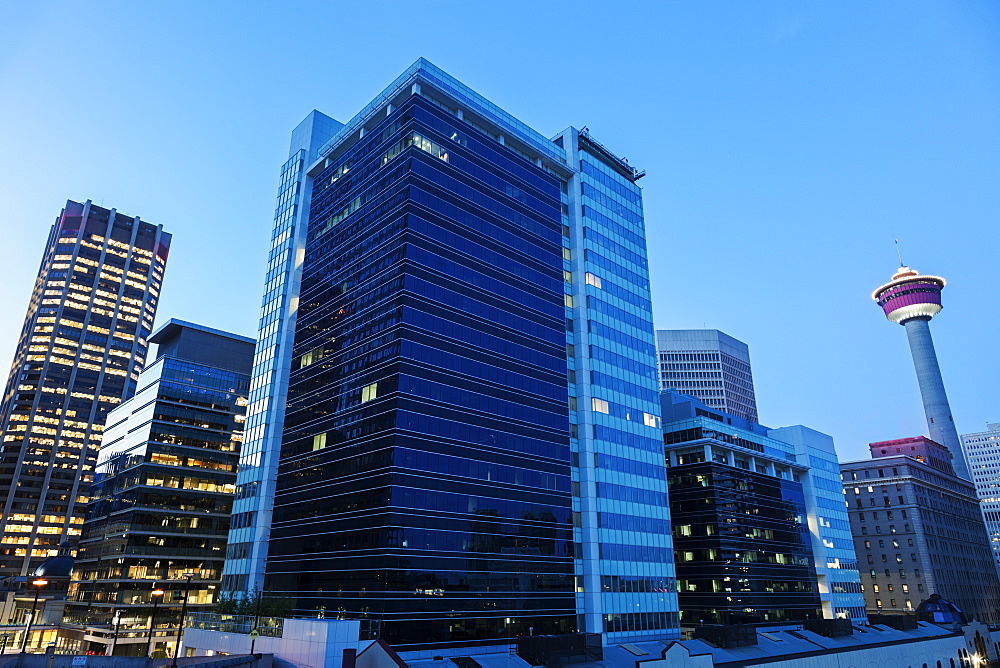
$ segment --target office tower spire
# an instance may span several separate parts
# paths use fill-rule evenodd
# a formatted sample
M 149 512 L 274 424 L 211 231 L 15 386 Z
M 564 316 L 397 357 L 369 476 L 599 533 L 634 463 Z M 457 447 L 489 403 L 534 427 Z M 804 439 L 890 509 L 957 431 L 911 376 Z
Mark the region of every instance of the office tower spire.
M 948 449 L 953 456 L 953 466 L 957 475 L 967 480 L 971 478 L 962 451 L 961 444 L 948 402 L 929 327 L 929 321 L 942 309 L 941 292 L 947 283 L 940 277 L 920 274 L 909 267 L 901 266 L 888 283 L 873 291 L 872 298 L 883 308 L 886 318 L 905 327 L 923 402 L 930 438 Z
M 106 413 L 134 392 L 146 355 L 171 237 L 160 227 L 92 204 L 69 201 L 51 229 L 0 410 L 3 443 L 0 458 L 0 495 L 4 503 L 0 525 L 0 576 L 25 575 L 47 557 L 56 555 L 58 543 L 78 536 Z

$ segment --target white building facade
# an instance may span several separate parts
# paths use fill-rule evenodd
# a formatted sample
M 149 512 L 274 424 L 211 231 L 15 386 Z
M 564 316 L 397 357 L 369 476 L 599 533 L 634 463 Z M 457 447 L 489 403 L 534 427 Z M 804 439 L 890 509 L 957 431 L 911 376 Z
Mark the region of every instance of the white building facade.
M 977 493 L 990 544 L 1000 573 L 1000 423 L 988 423 L 986 432 L 963 434 L 961 438 L 962 447 Z
M 748 345 L 718 330 L 703 329 L 698 330 L 656 330 L 656 341 L 660 390 L 671 389 L 697 397 L 709 406 L 757 423 L 758 417 Z

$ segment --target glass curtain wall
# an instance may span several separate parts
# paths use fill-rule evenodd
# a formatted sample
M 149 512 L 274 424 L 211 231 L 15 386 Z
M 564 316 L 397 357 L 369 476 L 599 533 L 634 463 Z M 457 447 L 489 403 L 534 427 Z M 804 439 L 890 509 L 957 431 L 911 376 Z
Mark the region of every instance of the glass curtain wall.
M 186 589 L 189 611 L 209 610 L 218 599 L 247 402 L 249 374 L 183 359 L 162 357 L 142 375 L 139 394 L 110 415 L 109 428 L 99 457 L 92 501 L 84 527 L 66 619 L 77 625 L 111 628 L 117 615 L 120 636 L 115 643 L 115 654 L 142 656 L 151 622 L 156 626 L 153 650 L 167 652 L 172 641 Z M 227 357 L 244 362 L 248 372 L 254 342 L 241 338 L 225 341 Z M 110 632 L 91 633 L 96 640 L 83 651 L 109 652 Z M 154 590 L 159 588 L 166 591 L 153 620 Z M 189 572 L 192 576 L 189 590 L 184 576 Z
M 675 519 L 675 545 L 682 624 L 687 625 L 775 624 L 823 618 L 806 515 L 806 506 L 801 483 L 711 461 L 693 461 L 670 468 L 669 476 L 672 515 Z
M 580 172 L 566 184 L 563 241 L 572 425 L 571 444 L 574 454 L 574 501 L 576 541 L 577 605 L 581 630 L 604 634 L 608 643 L 653 636 L 663 638 L 678 637 L 679 632 L 665 464 L 663 454 L 658 386 L 641 191 L 636 184 L 637 172 L 583 133 L 571 128 L 555 141 L 566 147 Z
M 406 648 L 491 641 L 529 634 L 565 633 L 575 631 L 567 375 L 559 184 L 552 175 L 421 97 L 413 96 L 315 175 L 266 576 L 268 595 L 289 597 L 297 614 L 367 618 L 390 645 Z

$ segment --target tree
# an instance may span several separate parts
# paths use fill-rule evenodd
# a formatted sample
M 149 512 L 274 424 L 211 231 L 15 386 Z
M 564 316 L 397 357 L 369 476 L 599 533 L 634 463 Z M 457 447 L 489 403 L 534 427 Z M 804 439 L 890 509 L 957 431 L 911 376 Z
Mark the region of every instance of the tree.
M 259 615 L 263 617 L 286 617 L 290 615 L 292 610 L 291 600 L 287 598 L 272 597 L 268 596 L 257 587 L 252 590 L 244 592 L 224 592 L 217 601 L 214 609 L 215 613 L 224 614 L 254 616 Z

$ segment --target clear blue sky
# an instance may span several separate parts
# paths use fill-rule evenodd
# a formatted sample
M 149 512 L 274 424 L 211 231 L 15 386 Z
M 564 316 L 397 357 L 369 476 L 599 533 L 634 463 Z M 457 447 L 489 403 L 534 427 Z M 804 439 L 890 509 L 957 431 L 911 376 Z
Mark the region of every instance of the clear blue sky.
M 656 321 L 659 328 L 718 328 L 750 344 L 762 422 L 774 426 L 802 423 L 834 435 L 843 460 L 864 456 L 866 442 L 926 432 L 903 328 L 885 321 L 869 292 L 888 278 L 897 263 L 892 238 L 900 237 L 905 263 L 949 279 L 944 310 L 932 326 L 959 431 L 979 431 L 1000 418 L 1000 373 L 997 265 L 1000 213 L 1000 4 L 991 0 L 950 2 L 448 2 L 7 2 L 0 5 L 0 257 L 3 269 L 0 361 L 6 373 L 49 226 L 66 199 L 90 200 L 165 226 L 175 237 L 157 322 L 176 317 L 254 336 L 278 175 L 292 128 L 314 107 L 344 122 L 420 55 L 427 58 L 545 134 L 587 125 L 595 137 L 649 173 L 643 180 Z

